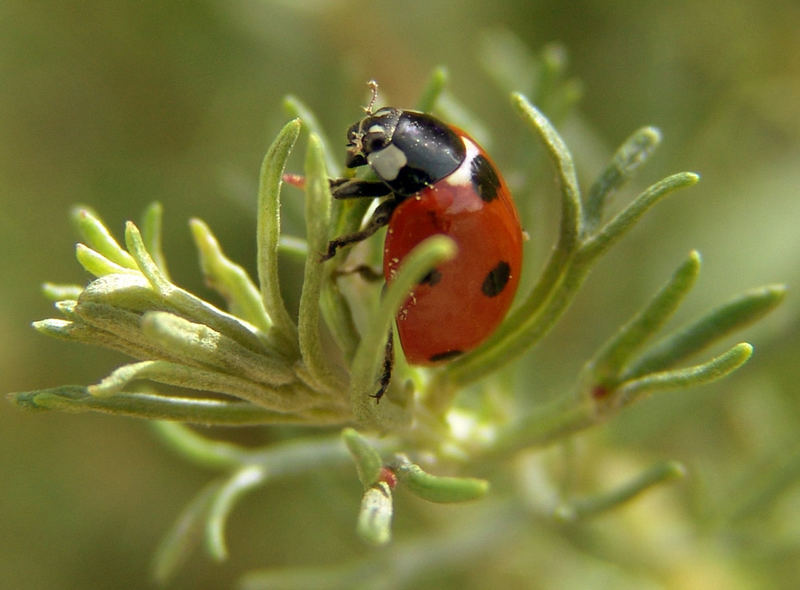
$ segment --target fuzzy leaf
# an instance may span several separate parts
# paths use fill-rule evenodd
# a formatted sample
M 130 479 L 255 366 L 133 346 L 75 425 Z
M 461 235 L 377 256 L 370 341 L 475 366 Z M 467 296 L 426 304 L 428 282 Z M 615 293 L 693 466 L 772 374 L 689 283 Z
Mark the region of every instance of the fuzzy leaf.
M 401 457 L 393 467 L 399 482 L 417 496 L 429 501 L 439 503 L 447 503 L 468 501 L 477 499 L 485 495 L 489 489 L 489 481 L 473 478 L 435 476 L 425 472 L 422 468 L 409 462 Z
M 286 124 L 268 150 L 263 160 L 260 172 L 257 218 L 257 259 L 258 279 L 262 299 L 267 312 L 273 323 L 275 338 L 285 346 L 281 347 L 292 357 L 299 352 L 297 345 L 297 328 L 288 311 L 281 295 L 278 267 L 278 253 L 280 230 L 280 197 L 283 173 L 289 156 L 299 134 L 301 125 L 299 120 L 295 119 Z
M 202 221 L 198 219 L 191 219 L 190 226 L 200 257 L 201 267 L 206 278 L 206 282 L 226 299 L 232 313 L 246 320 L 264 332 L 269 332 L 271 321 L 265 310 L 258 287 L 252 281 L 244 268 L 227 258 L 218 242 L 208 226 Z
M 383 463 L 379 454 L 370 443 L 355 430 L 351 428 L 347 428 L 342 431 L 342 437 L 347 447 L 355 462 L 359 478 L 365 489 L 376 483 L 379 477 Z
M 747 291 L 712 310 L 707 314 L 683 327 L 672 334 L 659 341 L 624 371 L 620 379 L 629 380 L 650 373 L 666 369 L 689 357 L 736 330 L 740 329 L 762 317 L 779 305 L 785 296 L 786 288 L 782 285 L 769 285 Z

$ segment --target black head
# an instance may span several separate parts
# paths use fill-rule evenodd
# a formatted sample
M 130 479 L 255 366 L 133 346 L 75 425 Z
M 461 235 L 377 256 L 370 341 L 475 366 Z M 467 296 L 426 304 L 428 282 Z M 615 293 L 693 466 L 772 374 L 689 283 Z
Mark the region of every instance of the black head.
M 369 113 L 362 119 L 350 127 L 347 132 L 347 150 L 346 165 L 349 169 L 368 164 L 367 157 L 370 153 L 381 150 L 390 144 L 402 111 L 388 106 L 373 113 Z
M 406 196 L 413 194 L 451 174 L 464 160 L 466 152 L 463 140 L 452 128 L 429 114 L 386 107 L 368 115 L 348 129 L 346 167 L 353 168 L 369 164 L 376 174 L 397 194 Z

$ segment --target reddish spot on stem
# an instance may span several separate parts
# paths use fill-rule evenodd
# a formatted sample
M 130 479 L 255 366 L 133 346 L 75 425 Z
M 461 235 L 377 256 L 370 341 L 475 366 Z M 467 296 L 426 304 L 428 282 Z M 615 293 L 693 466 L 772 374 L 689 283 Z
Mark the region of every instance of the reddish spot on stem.
M 281 179 L 286 183 L 301 189 L 305 188 L 305 177 L 301 175 L 289 173 L 284 173 Z
M 395 489 L 397 482 L 397 477 L 393 470 L 388 467 L 384 466 L 381 469 L 378 481 L 387 483 L 390 489 Z
M 604 399 L 609 395 L 610 391 L 607 387 L 601 384 L 596 384 L 592 389 L 591 393 L 592 397 L 596 400 L 600 400 Z

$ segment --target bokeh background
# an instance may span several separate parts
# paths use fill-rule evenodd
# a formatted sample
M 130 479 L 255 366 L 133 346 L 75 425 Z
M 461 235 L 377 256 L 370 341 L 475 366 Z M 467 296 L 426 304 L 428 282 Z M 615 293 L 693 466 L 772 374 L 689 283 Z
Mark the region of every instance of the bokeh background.
M 746 288 L 774 282 L 800 283 L 800 4 L 793 0 L 687 1 L 465 1 L 248 0 L 177 2 L 31 2 L 8 0 L 0 5 L 0 379 L 3 391 L 26 391 L 65 383 L 94 383 L 122 360 L 116 354 L 46 339 L 28 325 L 53 313 L 38 291 L 42 281 L 81 282 L 88 278 L 74 261 L 69 209 L 75 202 L 93 206 L 116 232 L 155 199 L 165 204 L 166 253 L 176 282 L 204 294 L 186 223 L 194 215 L 208 221 L 231 257 L 254 268 L 255 189 L 260 158 L 287 116 L 281 105 L 284 95 L 294 93 L 314 109 L 336 145 L 364 102 L 366 79 L 379 79 L 383 98 L 401 107 L 413 104 L 434 66 L 447 66 L 452 94 L 485 123 L 497 163 L 513 181 L 523 172 L 514 156 L 521 134 L 507 97 L 487 71 L 502 39 L 538 54 L 547 43 L 562 43 L 584 95 L 576 109 L 559 123 L 575 155 L 584 187 L 628 133 L 645 124 L 659 126 L 666 139 L 631 191 L 674 171 L 700 171 L 704 181 L 664 202 L 600 263 L 563 323 L 519 365 L 518 382 L 533 401 L 567 388 L 584 359 L 655 290 L 691 248 L 700 249 L 706 265 L 678 323 Z M 800 575 L 800 463 L 799 306 L 792 290 L 782 308 L 745 334 L 757 351 L 745 369 L 714 386 L 657 397 L 578 440 L 589 460 L 578 467 L 602 479 L 604 473 L 630 474 L 653 459 L 677 458 L 689 467 L 689 477 L 594 523 L 616 546 L 609 558 L 568 545 L 518 545 L 512 557 L 503 552 L 435 576 L 435 587 L 610 587 L 793 587 Z M 167 525 L 210 475 L 165 452 L 141 421 L 92 415 L 28 414 L 6 403 L 0 405 L 0 579 L 4 588 L 146 588 L 150 555 Z M 218 565 L 198 554 L 175 581 L 175 588 L 221 588 L 249 568 L 330 564 L 366 553 L 352 532 L 359 491 L 353 474 L 321 474 L 312 482 L 292 481 L 257 491 L 240 504 L 230 526 L 231 561 Z M 528 255 L 533 267 L 544 257 L 557 217 L 552 171 L 540 166 L 540 177 L 516 195 L 533 235 Z M 786 476 L 781 492 L 731 526 L 715 526 L 711 511 L 777 465 Z M 401 501 L 396 524 L 401 542 L 470 507 L 432 513 L 409 499 Z M 266 444 L 274 433 L 256 428 L 227 435 L 249 444 Z M 290 193 L 285 227 L 298 233 L 301 193 Z

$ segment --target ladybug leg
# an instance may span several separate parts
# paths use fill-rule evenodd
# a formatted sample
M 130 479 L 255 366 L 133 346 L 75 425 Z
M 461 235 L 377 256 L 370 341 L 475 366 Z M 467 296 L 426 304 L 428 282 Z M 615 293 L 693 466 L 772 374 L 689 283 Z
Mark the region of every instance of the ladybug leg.
M 339 178 L 330 180 L 330 187 L 332 192 L 332 196 L 337 199 L 360 198 L 371 198 L 387 196 L 391 193 L 391 189 L 385 183 L 378 181 L 367 181 L 355 179 Z
M 392 331 L 390 328 L 385 347 L 384 359 L 382 372 L 379 381 L 379 388 L 377 392 L 370 397 L 376 398 L 376 403 L 379 403 L 388 388 L 391 379 L 394 362 L 393 343 L 393 336 Z
M 339 237 L 329 241 L 327 251 L 322 257 L 322 261 L 332 259 L 338 249 L 344 246 L 361 241 L 371 236 L 388 223 L 392 213 L 399 203 L 394 199 L 389 199 L 378 206 L 364 228 L 357 232 Z
M 333 276 L 337 277 L 350 275 L 354 274 L 358 274 L 364 282 L 372 283 L 384 280 L 384 276 L 381 270 L 377 269 L 365 264 L 362 264 L 349 269 L 338 269 L 333 272 Z

